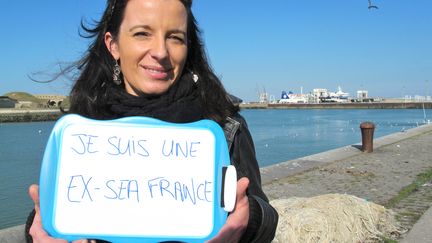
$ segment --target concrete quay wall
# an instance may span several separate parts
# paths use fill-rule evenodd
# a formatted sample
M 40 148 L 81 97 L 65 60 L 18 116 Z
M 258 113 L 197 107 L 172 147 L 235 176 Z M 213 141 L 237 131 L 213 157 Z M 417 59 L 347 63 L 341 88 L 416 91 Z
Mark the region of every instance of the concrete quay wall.
M 15 122 L 24 122 L 45 121 L 55 121 L 64 114 L 58 109 L 0 109 L 0 123 Z
M 345 160 L 354 156 L 367 155 L 367 153 L 363 153 L 360 149 L 361 147 L 361 143 L 349 145 L 327 151 L 280 163 L 261 168 L 262 183 L 263 185 L 270 184 L 282 178 L 284 178 L 328 164 L 339 161 Z M 373 146 L 375 150 L 388 145 L 394 144 L 400 141 L 406 140 L 420 135 L 432 132 L 432 124 L 426 124 L 421 126 L 409 129 L 404 131 L 391 134 L 373 140 Z M 381 157 L 384 157 L 382 153 Z
M 3 243 L 26 243 L 24 231 L 25 231 L 25 225 L 20 225 L 18 226 L 12 227 L 0 230 L 0 242 Z

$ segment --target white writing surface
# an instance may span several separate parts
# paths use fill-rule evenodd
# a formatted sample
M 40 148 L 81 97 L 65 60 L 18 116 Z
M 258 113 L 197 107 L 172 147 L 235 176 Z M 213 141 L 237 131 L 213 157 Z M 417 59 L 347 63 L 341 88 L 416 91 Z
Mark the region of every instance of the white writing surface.
M 215 137 L 209 130 L 201 129 L 167 127 L 117 126 L 106 124 L 93 124 L 72 124 L 64 128 L 57 171 L 57 184 L 55 192 L 54 213 L 53 218 L 55 227 L 61 234 L 112 235 L 121 235 L 138 236 L 147 235 L 206 236 L 212 231 L 214 212 L 215 154 Z

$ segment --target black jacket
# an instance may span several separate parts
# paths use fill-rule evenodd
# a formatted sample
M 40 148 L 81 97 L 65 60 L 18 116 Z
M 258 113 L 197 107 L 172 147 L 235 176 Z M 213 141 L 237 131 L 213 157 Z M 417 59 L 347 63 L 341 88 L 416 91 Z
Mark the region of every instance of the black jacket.
M 247 193 L 249 200 L 249 221 L 247 229 L 240 242 L 253 242 L 262 243 L 271 242 L 274 237 L 278 221 L 278 215 L 275 209 L 268 203 L 268 199 L 264 193 L 261 186 L 261 178 L 258 163 L 256 157 L 253 141 L 245 120 L 239 115 L 227 119 L 227 122 L 224 127 L 224 131 L 227 141 L 230 153 L 231 163 L 236 167 L 238 178 L 247 177 L 250 181 Z

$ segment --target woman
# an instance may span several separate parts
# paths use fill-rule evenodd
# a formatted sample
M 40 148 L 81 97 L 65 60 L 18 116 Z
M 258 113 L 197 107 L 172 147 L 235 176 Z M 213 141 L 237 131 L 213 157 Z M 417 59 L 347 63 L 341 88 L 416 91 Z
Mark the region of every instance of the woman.
M 237 186 L 237 200 L 235 208 L 218 234 L 211 242 L 269 242 L 273 239 L 278 219 L 276 211 L 270 206 L 266 197 L 261 188 L 260 176 L 253 143 L 245 121 L 238 113 L 238 107 L 234 104 L 209 66 L 199 34 L 199 30 L 191 10 L 192 0 L 110 0 L 101 20 L 94 29 L 83 27 L 95 41 L 88 49 L 88 53 L 77 65 L 82 71 L 71 92 L 71 102 L 70 113 L 74 113 L 95 119 L 110 119 L 131 116 L 146 116 L 177 123 L 191 122 L 203 119 L 212 119 L 223 127 L 230 150 L 231 163 L 235 165 L 240 179 Z M 35 218 L 29 221 L 29 232 L 34 242 L 65 242 L 49 237 L 42 228 L 39 212 L 39 199 L 37 185 L 31 185 L 29 192 L 35 204 Z

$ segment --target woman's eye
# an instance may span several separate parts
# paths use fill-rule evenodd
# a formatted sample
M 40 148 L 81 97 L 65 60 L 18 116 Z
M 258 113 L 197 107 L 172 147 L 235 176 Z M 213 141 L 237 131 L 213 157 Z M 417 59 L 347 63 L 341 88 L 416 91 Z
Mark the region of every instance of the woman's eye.
M 148 37 L 150 34 L 147 32 L 136 32 L 134 35 L 134 36 L 139 37 Z
M 183 37 L 179 36 L 171 36 L 170 38 L 177 42 L 181 43 L 185 43 L 185 41 Z

